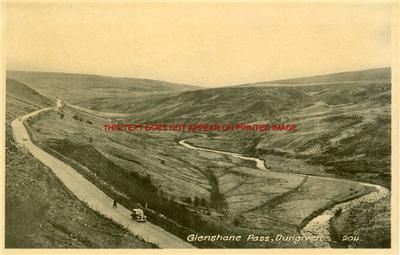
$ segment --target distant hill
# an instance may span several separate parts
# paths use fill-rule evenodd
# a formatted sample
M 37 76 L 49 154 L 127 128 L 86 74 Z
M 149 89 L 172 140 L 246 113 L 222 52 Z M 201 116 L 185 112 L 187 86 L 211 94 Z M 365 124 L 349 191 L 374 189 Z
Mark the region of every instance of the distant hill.
M 69 102 L 73 103 L 98 98 L 136 97 L 144 95 L 149 95 L 160 94 L 198 89 L 197 87 L 154 80 L 144 79 L 122 78 L 94 75 L 62 73 L 40 72 L 7 71 L 7 77 L 23 83 L 43 94 L 51 97 L 60 96 Z
M 299 130 L 293 133 L 279 132 L 252 133 L 248 132 L 207 132 L 212 138 L 204 138 L 201 145 L 209 148 L 239 152 L 260 157 L 280 157 L 306 159 L 309 163 L 323 166 L 327 172 L 339 175 L 387 185 L 390 183 L 390 127 L 391 85 L 388 69 L 329 75 L 331 76 L 297 79 L 296 82 L 325 82 L 318 85 L 310 86 L 300 83 L 295 86 L 237 86 L 187 91 L 174 95 L 143 100 L 137 100 L 133 98 L 86 102 L 85 106 L 102 111 L 113 109 L 117 112 L 135 113 L 131 118 L 131 123 L 250 123 L 258 122 L 279 123 L 295 123 Z
M 302 84 L 318 84 L 335 83 L 352 82 L 379 81 L 390 82 L 391 78 L 391 68 L 387 67 L 388 68 L 381 68 L 364 70 L 358 71 L 344 72 L 322 75 L 306 77 L 289 79 L 278 80 L 272 81 L 255 83 L 239 85 L 240 86 L 269 86 L 273 84 L 297 85 Z
M 147 97 L 143 98 L 121 98 L 117 100 L 111 100 L 107 98 L 82 102 L 81 106 L 100 111 L 111 111 L 129 113 L 135 112 L 135 116 L 150 117 L 158 121 L 181 121 L 185 122 L 196 121 L 243 121 L 250 122 L 268 119 L 312 105 L 318 102 L 333 106 L 344 104 L 360 103 L 372 105 L 390 105 L 390 69 L 374 69 L 369 70 L 295 79 L 285 81 L 300 82 L 294 86 L 281 86 L 276 83 L 256 85 L 223 87 L 198 90 L 185 91 L 178 94 Z M 323 83 L 313 86 L 304 86 L 303 82 L 310 82 L 317 83 L 317 81 Z M 352 79 L 351 83 L 348 79 Z

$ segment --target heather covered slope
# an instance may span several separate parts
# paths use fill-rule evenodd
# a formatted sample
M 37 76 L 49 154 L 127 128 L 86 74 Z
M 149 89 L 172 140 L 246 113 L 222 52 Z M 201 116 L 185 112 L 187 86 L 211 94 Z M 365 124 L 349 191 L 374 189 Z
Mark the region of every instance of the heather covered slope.
M 328 83 L 333 84 L 342 82 L 368 82 L 372 81 L 379 82 L 390 82 L 391 76 L 391 69 L 387 67 L 383 68 L 380 68 L 364 70 L 357 71 L 336 73 L 307 77 L 280 80 L 240 85 L 243 86 L 266 86 L 276 84 L 288 85 L 305 84 L 321 84 Z
M 391 89 L 390 74 L 385 69 L 359 72 L 354 76 L 375 79 L 382 78 L 377 80 L 308 86 L 299 85 L 291 87 L 271 86 L 217 88 L 183 92 L 175 97 L 165 97 L 159 100 L 143 101 L 130 104 L 121 105 L 121 111 L 133 111 L 137 117 L 133 117 L 130 121 L 137 122 L 150 121 L 162 123 L 251 123 L 257 122 L 268 123 L 294 123 L 298 127 L 296 132 L 270 132 L 264 133 L 250 132 L 208 132 L 208 138 L 198 138 L 193 142 L 201 146 L 255 155 L 269 159 L 281 171 L 292 171 L 319 174 L 334 174 L 342 177 L 359 179 L 389 186 L 390 182 L 390 165 Z M 290 166 L 290 161 L 300 162 L 296 159 L 321 167 L 319 171 L 309 171 L 310 167 L 280 167 L 284 161 Z M 332 74 L 328 81 L 334 81 Z M 344 75 L 337 75 L 339 81 Z
M 299 129 L 294 133 L 278 132 L 257 133 L 243 132 L 208 132 L 208 138 L 199 138 L 192 141 L 201 146 L 244 153 L 272 159 L 271 166 L 275 166 L 282 171 L 292 171 L 325 175 L 331 175 L 368 181 L 388 186 L 390 182 L 390 127 L 391 89 L 390 74 L 387 69 L 374 69 L 365 71 L 329 75 L 325 77 L 308 78 L 307 82 L 323 81 L 328 82 L 338 82 L 309 86 L 298 84 L 294 86 L 242 86 L 185 91 L 177 95 L 146 97 L 140 100 L 133 98 L 126 98 L 118 100 L 87 101 L 83 105 L 99 110 L 116 109 L 120 112 L 131 112 L 135 114 L 129 121 L 136 123 L 152 122 L 157 123 L 252 123 L 256 122 L 277 123 L 296 123 Z M 309 170 L 315 168 L 296 166 L 299 161 L 318 166 L 319 171 Z M 345 79 L 357 79 L 362 81 L 341 82 Z M 285 161 L 289 167 L 280 167 Z
M 280 83 L 291 84 L 296 86 L 271 85 L 275 82 L 260 83 L 256 86 L 238 86 L 185 91 L 181 92 L 175 86 L 155 86 L 132 84 L 128 86 L 133 91 L 141 91 L 141 96 L 116 93 L 112 98 L 109 91 L 114 90 L 126 89 L 128 79 L 117 79 L 120 83 L 111 83 L 111 78 L 93 76 L 61 74 L 9 72 L 13 75 L 17 75 L 21 78 L 41 80 L 41 88 L 55 94 L 65 92 L 68 82 L 75 88 L 83 87 L 67 93 L 81 93 L 80 99 L 88 96 L 87 100 L 79 101 L 79 105 L 96 110 L 126 113 L 134 113 L 131 122 L 182 123 L 251 123 L 256 122 L 279 123 L 296 123 L 299 131 L 292 133 L 245 133 L 241 132 L 207 133 L 212 139 L 199 137 L 198 142 L 206 146 L 262 156 L 272 157 L 285 155 L 289 158 L 297 158 L 312 164 L 322 165 L 325 169 L 317 174 L 327 173 L 375 182 L 388 186 L 390 182 L 390 116 L 391 94 L 390 68 L 381 68 L 361 71 L 341 73 L 279 81 Z M 107 95 L 95 94 L 99 91 L 103 91 L 105 87 L 109 90 Z M 303 83 L 319 83 L 309 87 Z M 49 86 L 51 81 L 57 81 L 54 87 Z M 158 93 L 166 90 L 175 92 Z M 270 84 L 263 87 L 259 84 Z
M 391 84 L 387 75 L 380 80 L 342 81 L 311 86 L 299 84 L 292 86 L 242 86 L 196 90 L 134 97 L 97 98 L 79 102 L 80 106 L 108 112 L 133 113 L 125 117 L 101 118 L 75 108 L 67 107 L 65 117 L 61 118 L 54 113 L 45 114 L 38 120 L 32 123 L 32 129 L 41 146 L 47 147 L 81 165 L 84 172 L 103 188 L 120 192 L 129 204 L 148 202 L 149 207 L 178 224 L 167 223 L 159 214 L 148 212 L 152 219 L 176 234 L 184 237 L 187 229 L 209 233 L 217 233 L 223 231 L 246 233 L 254 232 L 262 225 L 264 234 L 275 234 L 279 232 L 290 234 L 296 233 L 310 215 L 341 201 L 356 197 L 371 191 L 354 182 L 292 175 L 296 173 L 354 180 L 379 184 L 390 188 L 390 166 Z M 135 123 L 295 123 L 298 127 L 296 132 L 206 132 L 207 137 L 201 137 L 192 133 L 168 132 L 105 132 L 101 126 L 112 121 Z M 366 209 L 369 204 L 363 205 L 342 216 L 334 226 L 338 235 L 355 233 L 363 228 L 373 229 L 377 227 L 376 223 L 365 224 L 365 218 L 381 215 L 384 224 L 379 230 L 385 240 L 376 240 L 375 245 L 383 244 L 387 246 L 387 237 L 390 232 L 390 198 L 386 198 L 370 211 Z M 219 150 L 237 152 L 264 159 L 269 171 L 257 169 L 251 162 L 209 152 L 189 150 L 176 143 L 181 139 L 190 137 L 189 144 Z M 363 215 L 353 229 L 348 223 L 355 214 Z M 237 244 L 241 247 L 263 246 L 272 247 L 277 244 Z M 362 231 L 364 240 L 374 237 Z M 311 244 L 301 244 L 307 247 Z
M 7 71 L 7 78 L 11 78 L 25 84 L 41 93 L 50 97 L 54 97 L 59 96 L 71 103 L 77 103 L 99 98 L 106 98 L 113 100 L 119 97 L 128 97 L 130 98 L 141 97 L 145 95 L 153 95 L 171 93 L 194 89 L 197 87 L 154 80 L 144 79 L 122 78 L 94 75 L 78 74 L 60 73 L 40 72 Z
M 53 104 L 52 100 L 40 94 L 31 88 L 22 83 L 12 79 L 7 79 L 6 82 L 7 109 L 7 119 L 11 120 L 17 117 L 30 112 L 43 108 L 48 107 Z
M 146 212 L 150 220 L 182 238 L 191 233 L 205 233 L 209 234 L 228 233 L 245 235 L 254 233 L 275 235 L 281 233 L 299 235 L 299 228 L 307 222 L 309 215 L 316 211 L 323 210 L 338 202 L 361 196 L 373 190 L 358 183 L 332 179 L 320 179 L 316 177 L 307 177 L 269 171 L 255 167 L 254 162 L 216 153 L 188 149 L 176 142 L 182 139 L 196 136 L 190 133 L 170 132 L 107 132 L 101 126 L 110 120 L 67 106 L 63 119 L 54 112 L 46 112 L 30 123 L 31 129 L 38 144 L 57 157 L 63 158 L 67 163 L 71 164 L 100 188 L 119 197 L 119 201 L 128 207 L 132 207 L 137 203 L 148 205 Z M 203 247 L 312 247 L 311 243 L 306 242 L 297 244 L 288 243 L 248 242 L 243 241 L 239 243 L 231 242 L 214 243 L 210 242 L 194 244 Z M 303 207 L 293 210 L 293 206 L 300 203 Z
M 23 152 L 16 147 L 13 141 L 10 123 L 14 119 L 33 111 L 53 105 L 52 101 L 23 84 L 11 79 L 7 79 L 6 112 L 6 163 L 5 196 L 5 248 L 109 248 L 114 247 L 139 248 L 154 247 L 130 234 L 126 230 L 91 210 L 84 204 L 71 195 L 53 175 L 51 171 L 30 155 Z

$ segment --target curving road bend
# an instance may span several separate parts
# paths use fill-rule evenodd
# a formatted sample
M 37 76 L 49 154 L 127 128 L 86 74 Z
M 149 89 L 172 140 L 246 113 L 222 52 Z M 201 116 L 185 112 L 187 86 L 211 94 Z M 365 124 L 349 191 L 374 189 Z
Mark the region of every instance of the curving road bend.
M 135 235 L 139 236 L 148 242 L 155 244 L 161 248 L 195 248 L 195 247 L 163 229 L 149 222 L 143 223 L 138 223 L 130 218 L 131 211 L 121 205 L 116 208 L 112 208 L 113 200 L 93 184 L 64 162 L 54 157 L 37 146 L 32 142 L 24 124 L 25 119 L 36 115 L 41 112 L 54 109 L 54 107 L 39 110 L 28 114 L 22 117 L 13 120 L 11 124 L 15 141 L 18 145 L 24 148 L 45 165 L 50 168 L 69 190 L 80 200 L 86 203 L 92 209 L 98 212 L 117 223 L 125 227 Z

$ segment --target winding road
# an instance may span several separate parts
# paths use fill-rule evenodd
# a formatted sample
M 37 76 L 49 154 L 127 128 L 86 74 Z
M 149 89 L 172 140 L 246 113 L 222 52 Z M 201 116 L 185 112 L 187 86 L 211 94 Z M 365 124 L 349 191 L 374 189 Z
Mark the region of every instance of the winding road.
M 313 243 L 316 248 L 327 248 L 331 247 L 329 241 L 331 240 L 330 233 L 330 220 L 334 215 L 335 211 L 339 210 L 346 211 L 362 203 L 374 203 L 390 195 L 389 190 L 383 186 L 367 183 L 350 180 L 337 179 L 332 177 L 314 176 L 291 173 L 282 173 L 274 172 L 277 174 L 288 174 L 311 178 L 330 180 L 337 180 L 351 182 L 361 185 L 375 188 L 376 190 L 365 195 L 346 202 L 338 203 L 330 209 L 324 211 L 312 219 L 301 229 L 300 233 L 304 236 L 323 236 L 324 240 Z M 183 146 L 190 149 L 198 150 L 217 153 L 227 155 L 241 159 L 255 161 L 258 169 L 271 172 L 265 166 L 264 161 L 258 158 L 250 157 L 241 155 L 241 154 L 224 151 L 215 150 L 194 146 L 186 142 L 192 138 L 188 138 L 179 141 L 178 143 Z M 199 135 L 206 137 L 203 133 Z
M 53 171 L 54 173 L 71 192 L 80 200 L 86 203 L 88 207 L 96 211 L 117 223 L 125 227 L 135 235 L 139 236 L 146 241 L 154 244 L 161 248 L 195 248 L 195 247 L 163 229 L 149 222 L 143 223 L 139 223 L 131 219 L 130 215 L 132 211 L 120 205 L 116 208 L 112 208 L 113 200 L 93 184 L 81 175 L 75 169 L 33 144 L 25 126 L 24 122 L 27 118 L 35 116 L 41 112 L 52 110 L 56 108 L 52 107 L 39 110 L 28 114 L 22 117 L 13 120 L 11 124 L 15 141 L 17 145 L 27 150 L 36 158 Z
M 96 211 L 129 229 L 132 233 L 142 238 L 146 241 L 155 244 L 161 248 L 195 248 L 195 247 L 163 229 L 149 222 L 145 223 L 138 223 L 130 218 L 131 211 L 120 205 L 116 208 L 112 208 L 113 199 L 108 196 L 74 169 L 70 166 L 41 149 L 32 142 L 24 124 L 25 120 L 42 112 L 56 109 L 52 107 L 39 110 L 13 120 L 11 124 L 15 141 L 20 146 L 28 151 L 36 158 L 52 170 L 68 189 L 80 200 L 84 202 L 92 209 Z M 349 182 L 354 182 L 358 184 L 375 188 L 375 191 L 358 198 L 345 202 L 336 204 L 333 208 L 324 211 L 319 215 L 312 219 L 301 230 L 301 235 L 306 236 L 313 235 L 326 237 L 325 241 L 315 243 L 315 247 L 330 247 L 329 240 L 330 240 L 329 223 L 330 219 L 334 216 L 334 212 L 339 209 L 346 211 L 362 203 L 374 203 L 390 195 L 389 190 L 382 186 L 349 180 L 345 180 Z M 255 161 L 257 168 L 267 171 L 271 171 L 266 168 L 263 160 L 257 158 L 245 156 L 241 154 L 197 147 L 187 143 L 187 139 L 182 139 L 179 144 L 189 149 L 205 151 L 228 155 L 241 159 Z M 337 180 L 337 178 L 317 176 L 309 176 L 309 178 Z M 302 174 L 284 173 L 301 176 L 308 176 Z M 108 112 L 100 115 L 104 117 L 108 116 Z M 88 110 L 90 114 L 96 112 Z M 87 110 L 79 107 L 79 110 Z

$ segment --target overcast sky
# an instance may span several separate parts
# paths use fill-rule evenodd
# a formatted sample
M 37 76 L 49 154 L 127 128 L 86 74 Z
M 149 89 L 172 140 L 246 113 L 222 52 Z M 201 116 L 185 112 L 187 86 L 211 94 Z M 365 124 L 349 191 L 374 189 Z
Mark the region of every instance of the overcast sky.
M 390 6 L 382 4 L 273 4 L 269 3 L 257 4 L 235 4 L 231 3 L 211 4 L 145 4 L 141 3 L 95 4 L 34 4 L 8 3 L 6 10 L 7 19 L 6 30 L 7 56 L 7 70 L 53 71 L 95 74 L 153 79 L 205 86 L 218 86 L 238 84 L 335 72 L 390 66 L 391 56 L 390 28 L 391 15 Z

